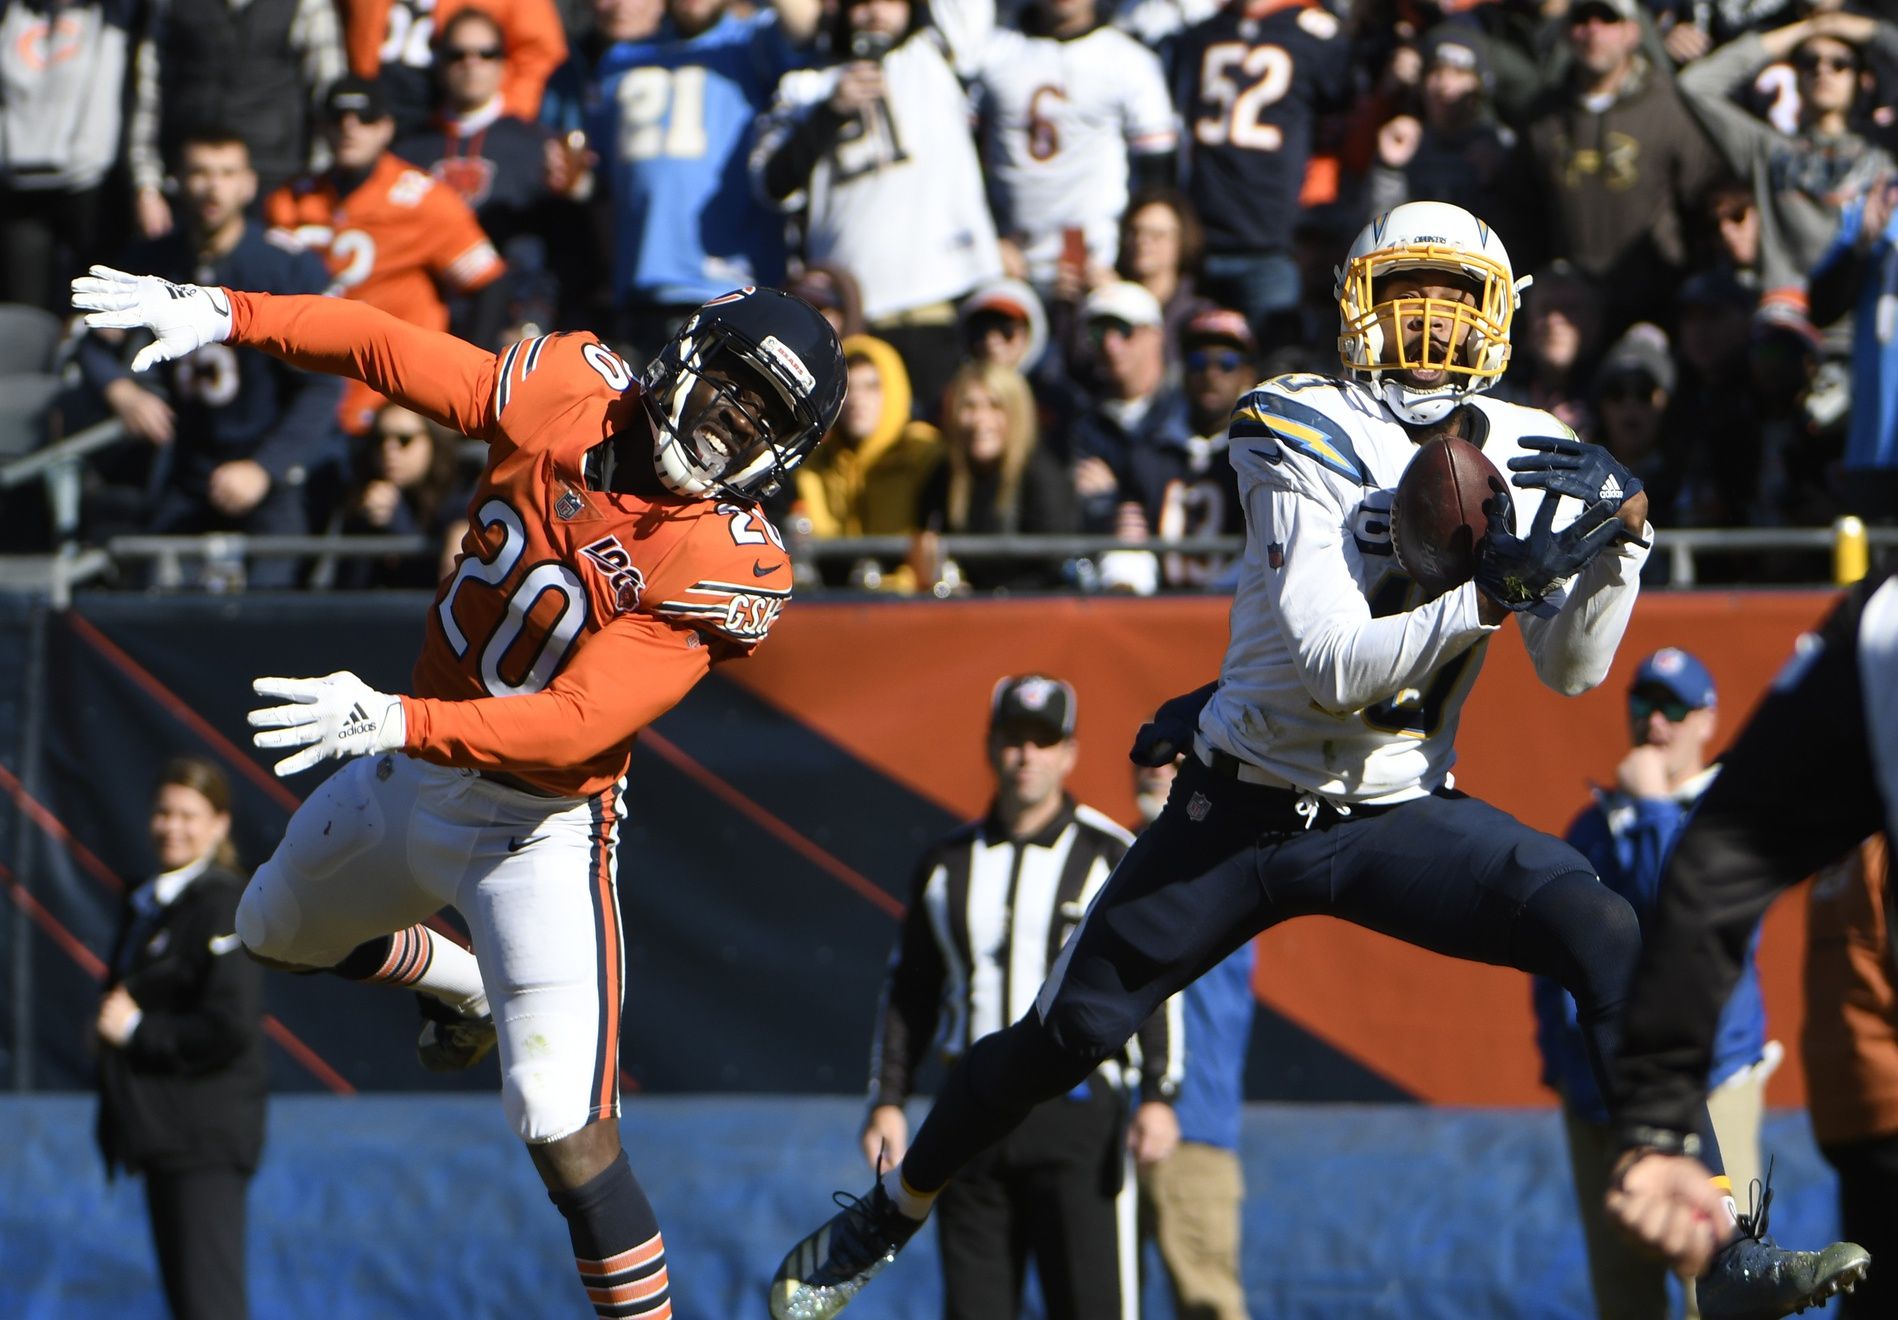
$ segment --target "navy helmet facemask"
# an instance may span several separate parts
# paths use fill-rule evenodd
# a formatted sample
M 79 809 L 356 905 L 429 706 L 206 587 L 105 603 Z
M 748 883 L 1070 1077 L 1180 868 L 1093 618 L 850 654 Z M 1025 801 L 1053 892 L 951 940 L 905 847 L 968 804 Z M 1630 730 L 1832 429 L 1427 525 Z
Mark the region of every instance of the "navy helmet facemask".
M 838 338 L 827 320 L 806 302 L 777 290 L 745 288 L 709 301 L 693 314 L 645 371 L 643 400 L 653 424 L 655 473 L 669 490 L 690 498 L 756 499 L 773 492 L 830 430 L 841 408 L 846 373 Z

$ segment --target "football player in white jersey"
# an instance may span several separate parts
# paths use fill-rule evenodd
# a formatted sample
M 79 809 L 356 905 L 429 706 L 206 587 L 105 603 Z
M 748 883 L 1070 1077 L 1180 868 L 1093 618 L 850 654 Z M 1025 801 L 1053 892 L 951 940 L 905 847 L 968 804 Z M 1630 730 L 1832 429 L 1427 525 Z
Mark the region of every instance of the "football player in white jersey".
M 900 1164 L 788 1255 L 771 1287 L 777 1320 L 822 1320 L 843 1307 L 919 1227 L 935 1195 L 963 1163 L 1011 1130 L 1032 1105 L 1071 1087 L 1121 1045 L 1151 1010 L 1263 929 L 1294 915 L 1327 913 L 1444 954 L 1550 975 L 1573 994 L 1598 1077 L 1608 1057 L 1641 938 L 1634 912 L 1569 845 L 1455 789 L 1450 778 L 1456 720 L 1492 633 L 1515 613 L 1540 678 L 1561 693 L 1580 693 L 1604 678 L 1633 606 L 1648 538 L 1645 495 L 1634 475 L 1546 413 L 1482 397 L 1508 364 L 1510 325 L 1521 287 L 1499 238 L 1466 210 L 1426 201 L 1378 215 L 1357 238 L 1338 277 L 1342 374 L 1277 376 L 1241 397 L 1229 435 L 1249 536 L 1219 681 L 1169 704 L 1135 743 L 1136 760 L 1187 753 L 1165 809 L 1111 876 L 1051 972 L 1032 1013 L 964 1054 Z M 1498 485 L 1474 580 L 1427 601 L 1397 566 L 1389 531 L 1392 491 L 1418 443 L 1440 434 L 1461 435 L 1510 472 L 1530 530 L 1520 538 L 1508 531 L 1510 489 Z M 1702 1289 L 1703 1316 L 1763 1316 L 1767 1277 L 1817 1269 L 1817 1254 L 1783 1252 L 1749 1236 L 1716 1258 Z

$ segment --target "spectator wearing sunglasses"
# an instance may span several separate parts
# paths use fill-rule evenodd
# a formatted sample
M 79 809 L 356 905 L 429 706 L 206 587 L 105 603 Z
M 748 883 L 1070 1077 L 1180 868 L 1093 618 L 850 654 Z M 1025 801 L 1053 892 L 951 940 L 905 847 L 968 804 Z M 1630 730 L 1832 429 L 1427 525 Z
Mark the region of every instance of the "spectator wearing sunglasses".
M 1179 337 L 1187 427 L 1157 432 L 1152 443 L 1132 449 L 1127 459 L 1126 492 L 1138 501 L 1148 537 L 1161 542 L 1216 535 L 1244 535 L 1245 524 L 1235 471 L 1227 456 L 1228 426 L 1238 400 L 1259 378 L 1257 342 L 1245 315 L 1237 310 L 1207 307 L 1185 323 Z M 1161 584 L 1170 589 L 1201 589 L 1213 581 L 1227 566 L 1230 557 L 1163 553 L 1159 560 Z
M 504 37 L 505 58 L 501 91 L 509 113 L 530 119 L 538 117 L 547 81 L 569 55 L 565 34 L 556 0 L 356 0 L 338 7 L 344 18 L 344 40 L 351 74 L 381 81 L 401 134 L 424 126 L 429 118 L 432 101 L 431 70 L 437 54 L 436 34 L 447 31 L 457 14 L 472 7 L 491 17 Z
M 359 477 L 338 514 L 340 531 L 353 534 L 424 534 L 431 548 L 425 555 L 344 561 L 338 583 L 347 588 L 433 588 L 441 579 L 442 551 L 451 535 L 465 530 L 466 483 L 461 479 L 457 439 L 450 431 L 400 405 L 388 402 L 377 411 L 370 433 L 362 439 L 357 460 Z
M 1572 823 L 1565 838 L 1591 862 L 1602 882 L 1627 899 L 1645 927 L 1656 908 L 1664 863 L 1690 812 L 1719 769 L 1708 761 L 1717 724 L 1715 680 L 1703 662 L 1684 650 L 1668 646 L 1641 660 L 1628 691 L 1627 710 L 1632 747 L 1619 763 L 1613 788 L 1595 789 L 1594 800 Z M 1545 1082 L 1560 1094 L 1573 1172 L 1584 1229 L 1597 1314 L 1622 1320 L 1661 1320 L 1670 1314 L 1665 1265 L 1639 1252 L 1607 1226 L 1602 1209 L 1610 1167 L 1619 1153 L 1577 1029 L 1574 1001 L 1555 981 L 1537 977 L 1532 993 Z M 1765 1011 L 1756 960 L 1760 932 L 1754 928 L 1744 973 L 1726 1005 L 1712 1057 L 1708 1109 L 1733 1185 L 1740 1189 L 1762 1174 L 1758 1145 L 1765 1082 L 1784 1054 L 1778 1042 L 1766 1039 Z
M 1750 182 L 1725 174 L 1702 192 L 1698 213 L 1699 228 L 1697 269 L 1708 269 L 1727 274 L 1751 289 L 1760 287 L 1761 219 Z
M 554 297 L 548 282 L 548 253 L 538 225 L 550 197 L 548 135 L 544 128 L 508 112 L 501 92 L 508 50 L 501 26 L 483 11 L 463 8 L 442 26 L 435 42 L 434 70 L 439 92 L 434 119 L 426 128 L 398 137 L 392 149 L 397 156 L 426 171 L 466 202 L 508 266 L 507 296 L 514 308 L 548 308 Z M 457 308 L 456 324 L 467 325 L 465 309 Z M 532 319 L 544 325 L 551 310 L 538 312 Z
M 1886 62 L 1898 58 L 1898 27 L 1864 15 L 1829 10 L 1764 33 L 1744 34 L 1683 69 L 1679 75 L 1680 92 L 1737 175 L 1751 183 L 1759 214 L 1763 295 L 1791 300 L 1804 309 L 1807 274 L 1823 255 L 1838 229 L 1843 204 L 1893 169 L 1892 157 L 1853 128 L 1853 115 L 1871 80 L 1866 67 L 1869 46 Z M 1788 135 L 1730 99 L 1764 66 L 1784 60 L 1792 62 L 1799 105 L 1796 130 Z M 1841 356 L 1849 351 L 1849 318 L 1841 316 L 1825 327 L 1828 351 Z
M 1607 302 L 1604 329 L 1609 338 L 1637 320 L 1666 321 L 1672 311 L 1668 297 L 1688 270 L 1686 234 L 1695 199 L 1721 168 L 1719 156 L 1684 104 L 1665 59 L 1656 59 L 1643 45 L 1644 8 L 1638 0 L 1576 0 L 1558 21 L 1568 62 L 1568 73 L 1535 102 L 1523 123 L 1520 157 L 1508 175 L 1523 233 L 1507 230 L 1518 269 L 1536 269 L 1557 258 L 1566 259 L 1600 288 Z
M 962 302 L 957 312 L 966 356 L 972 361 L 1002 366 L 1030 375 L 1042 369 L 1050 342 L 1048 318 L 1041 299 L 1025 281 L 1004 278 L 981 285 Z

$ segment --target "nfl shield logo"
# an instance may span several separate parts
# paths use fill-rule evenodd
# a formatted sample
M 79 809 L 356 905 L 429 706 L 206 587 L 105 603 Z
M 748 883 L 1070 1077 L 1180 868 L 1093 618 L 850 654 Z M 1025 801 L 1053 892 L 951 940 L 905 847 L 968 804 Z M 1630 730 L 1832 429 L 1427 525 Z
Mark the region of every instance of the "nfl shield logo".
M 1275 570 L 1282 569 L 1284 562 L 1284 551 L 1282 543 L 1274 542 L 1267 545 L 1267 558 L 1269 567 Z
M 1203 821 L 1209 813 L 1211 804 L 1204 794 L 1196 791 L 1192 796 L 1187 805 L 1187 814 L 1190 820 L 1196 822 Z
M 561 520 L 570 520 L 579 515 L 584 509 L 584 501 L 578 493 L 569 486 L 558 499 L 555 506 L 555 513 Z

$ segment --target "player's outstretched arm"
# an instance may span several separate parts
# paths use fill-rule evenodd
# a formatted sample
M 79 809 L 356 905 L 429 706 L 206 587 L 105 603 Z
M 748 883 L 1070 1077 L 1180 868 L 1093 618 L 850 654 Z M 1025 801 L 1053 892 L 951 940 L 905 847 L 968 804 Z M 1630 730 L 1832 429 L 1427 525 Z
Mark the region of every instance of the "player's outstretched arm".
M 432 763 L 465 768 L 529 771 L 586 764 L 626 745 L 638 732 L 674 706 L 710 668 L 716 651 L 692 630 L 645 615 L 621 615 L 588 642 L 543 690 L 522 695 L 455 700 L 404 697 L 407 752 Z
M 300 367 L 363 380 L 378 391 L 464 435 L 480 438 L 490 434 L 497 357 L 453 336 L 423 329 L 360 303 L 313 295 L 272 295 L 190 285 L 93 266 L 89 275 L 73 280 L 73 304 L 91 329 L 149 329 L 156 338 L 133 359 L 134 372 L 184 356 L 211 342 L 230 342 L 260 349 Z

